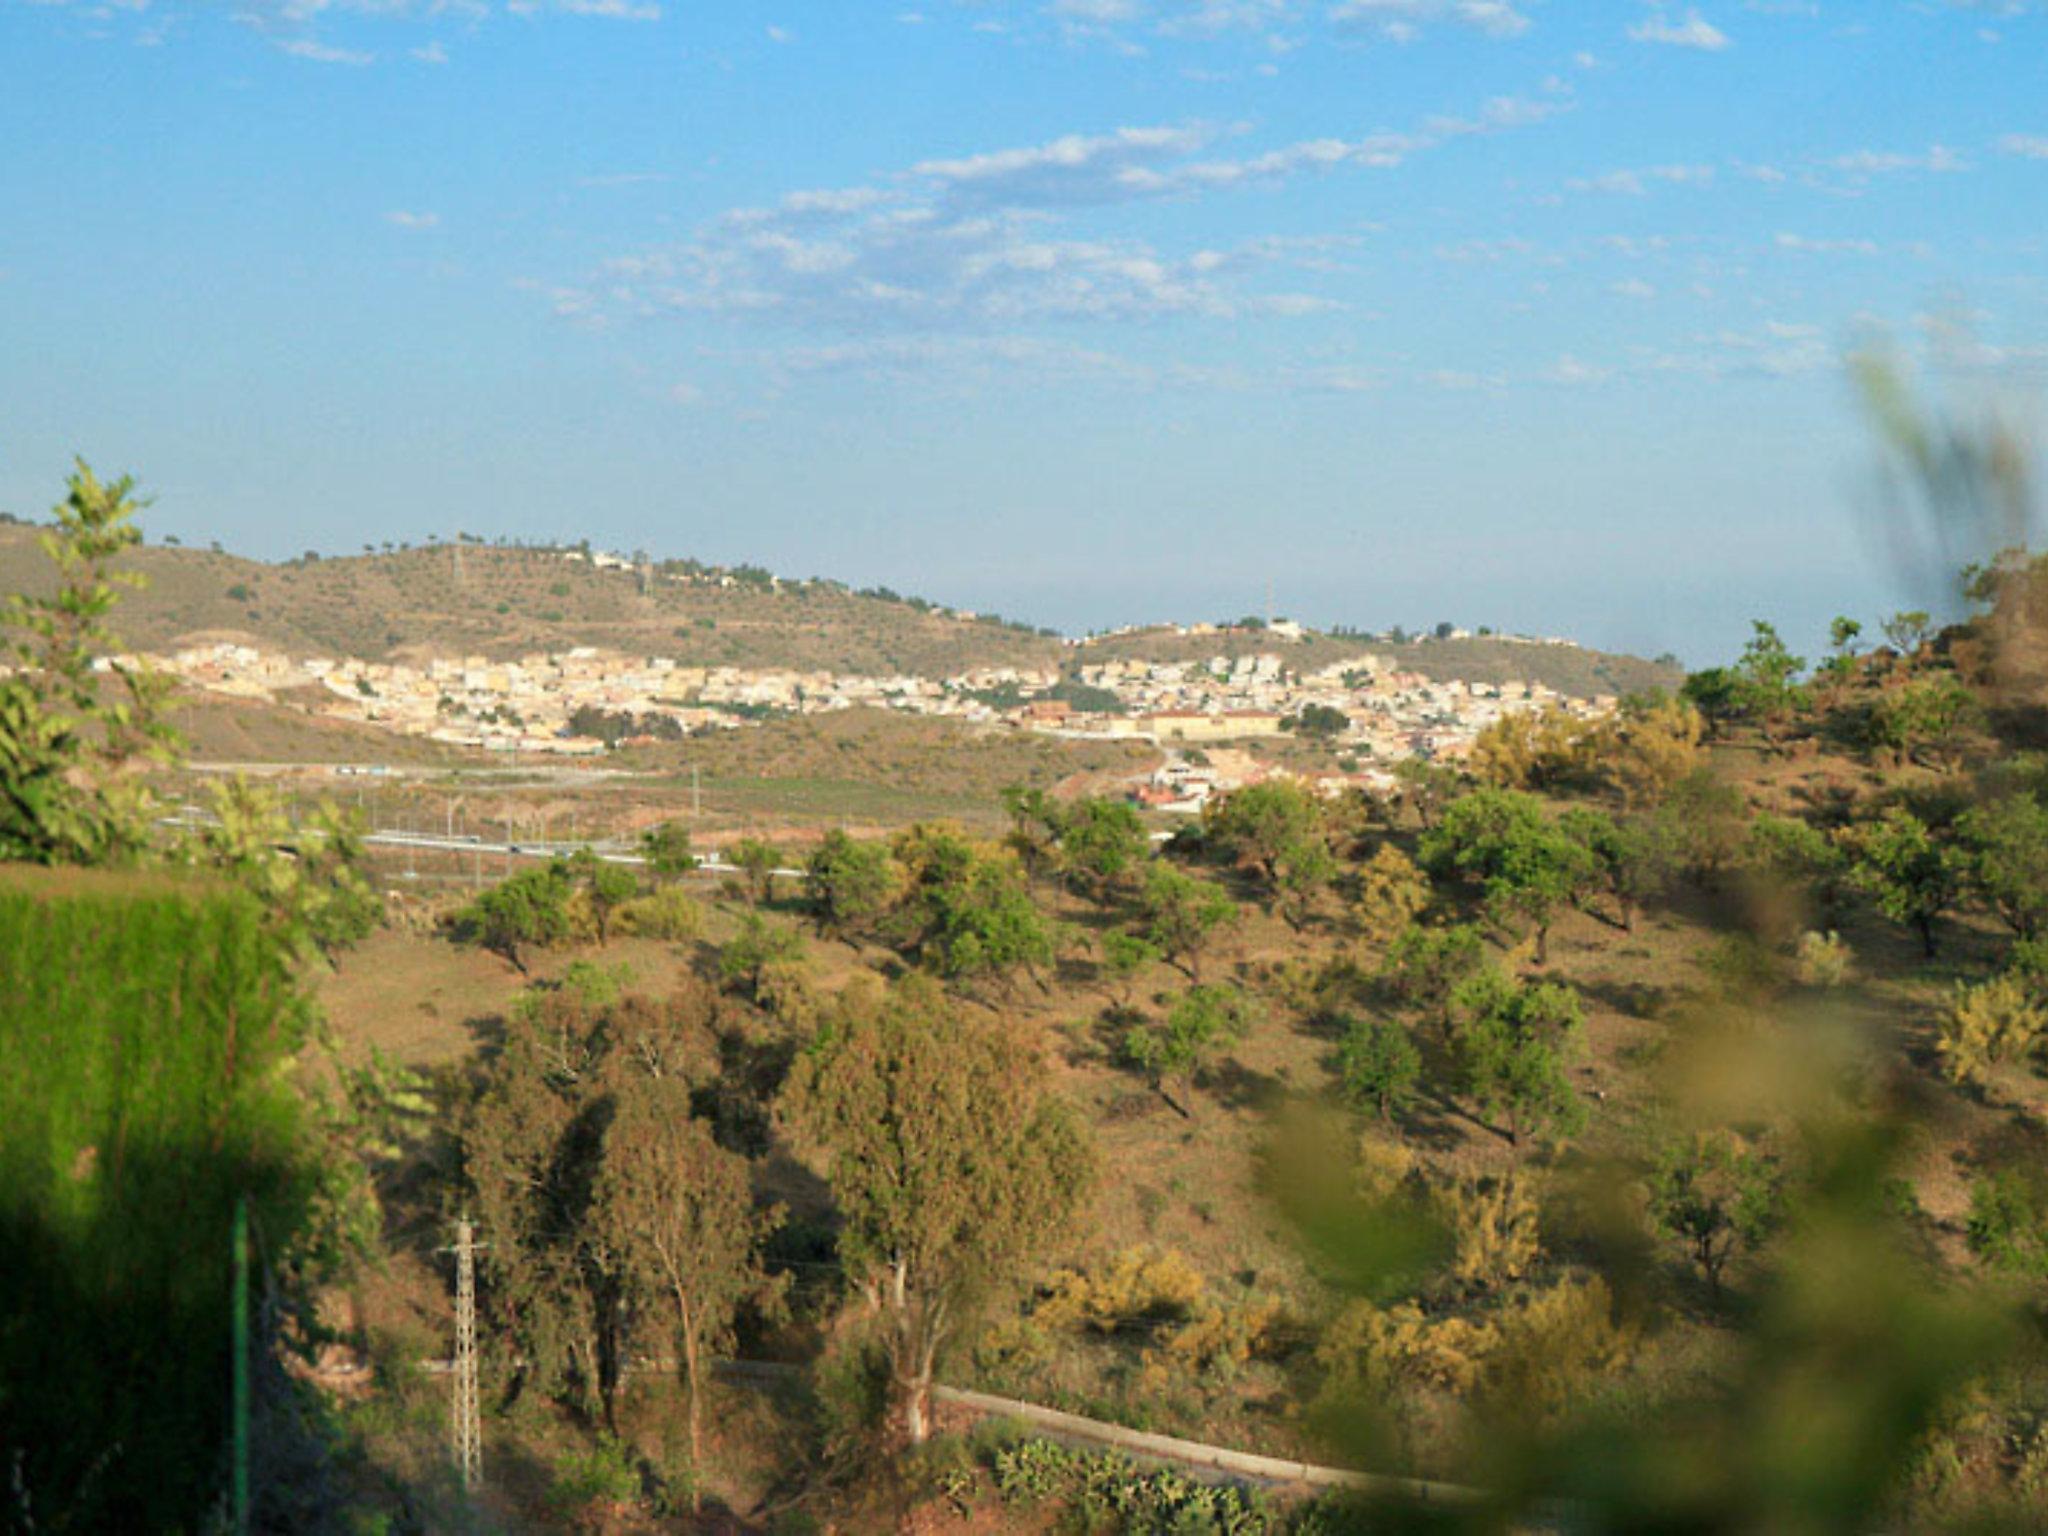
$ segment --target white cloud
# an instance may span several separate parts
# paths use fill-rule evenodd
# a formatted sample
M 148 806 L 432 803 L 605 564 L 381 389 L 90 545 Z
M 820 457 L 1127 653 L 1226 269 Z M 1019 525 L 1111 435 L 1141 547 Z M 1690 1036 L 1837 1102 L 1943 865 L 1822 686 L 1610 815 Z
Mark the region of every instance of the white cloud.
M 290 56 L 314 62 L 354 66 L 365 66 L 375 62 L 375 54 L 324 44 L 308 38 L 288 38 L 276 40 L 275 45 L 280 51 Z
M 769 40 L 777 44 L 786 45 L 795 42 L 795 33 L 788 28 L 778 25 L 768 25 L 765 30 L 766 35 Z
M 1867 238 L 1831 238 L 1811 237 L 1789 232 L 1778 232 L 1773 242 L 1780 249 L 1807 254 L 1838 254 L 1877 255 L 1881 249 L 1876 242 Z
M 1339 26 L 1375 28 L 1395 41 L 1410 41 L 1427 24 L 1449 23 L 1463 26 L 1494 38 L 1512 38 L 1527 32 L 1532 24 L 1526 14 L 1504 0 L 1337 0 L 1328 15 Z
M 1639 43 L 1679 47 L 1709 52 L 1720 51 L 1732 46 L 1732 40 L 1717 27 L 1705 19 L 1697 9 L 1689 9 L 1677 19 L 1660 6 L 1626 31 L 1629 38 Z
M 1646 196 L 1651 184 L 1704 185 L 1714 181 L 1715 172 L 1712 166 L 1692 164 L 1675 164 L 1643 168 L 1616 170 L 1589 177 L 1569 179 L 1565 184 L 1568 191 L 1579 193 L 1608 193 L 1632 196 Z
M 410 56 L 418 62 L 435 65 L 447 64 L 449 56 L 443 44 L 436 41 L 409 50 Z
M 1957 152 L 1942 145 L 1934 145 L 1924 153 L 1918 154 L 1864 150 L 1836 157 L 1831 163 L 1838 170 L 1865 177 L 1910 172 L 1940 174 L 1957 173 L 1968 169 L 1968 165 Z
M 2035 135 L 2014 133 L 2003 136 L 1998 142 L 1999 149 L 2006 154 L 2034 160 L 2048 160 L 2048 135 Z
M 685 407 L 696 406 L 704 401 L 704 392 L 700 386 L 687 381 L 679 381 L 669 386 L 668 397 L 672 403 Z
M 391 210 L 384 215 L 386 221 L 397 227 L 412 230 L 430 229 L 439 226 L 440 214 L 429 211 Z

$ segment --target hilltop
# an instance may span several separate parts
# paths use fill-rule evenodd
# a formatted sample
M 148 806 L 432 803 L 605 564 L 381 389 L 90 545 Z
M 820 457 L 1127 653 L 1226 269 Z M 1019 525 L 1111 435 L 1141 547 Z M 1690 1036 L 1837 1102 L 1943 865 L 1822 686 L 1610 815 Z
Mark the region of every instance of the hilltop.
M 671 579 L 593 564 L 560 550 L 468 543 L 417 548 L 271 564 L 222 552 L 155 545 L 136 550 L 128 563 L 149 582 L 123 603 L 120 627 L 124 640 L 141 650 L 161 650 L 198 638 L 230 638 L 287 652 L 391 660 L 411 653 L 478 654 L 498 659 L 580 646 L 676 658 L 682 665 L 819 670 L 868 675 L 941 675 L 979 666 L 1047 666 L 1060 654 L 1057 639 L 992 619 L 967 619 L 913 600 L 854 592 L 829 581 L 796 583 L 707 573 Z M 0 526 L 0 589 L 45 591 L 51 579 L 31 526 Z
M 626 654 L 670 656 L 683 666 L 822 671 L 853 675 L 946 677 L 983 667 L 1050 668 L 1126 658 L 1171 661 L 1276 651 L 1294 672 L 1376 654 L 1435 681 L 1532 682 L 1578 698 L 1676 685 L 1679 670 L 1635 657 L 1496 636 L 1404 641 L 1317 633 L 1293 641 L 1249 628 L 1190 634 L 1169 628 L 1139 630 L 1065 645 L 1053 634 L 986 615 L 974 616 L 882 588 L 859 591 L 828 580 L 787 581 L 752 566 L 723 570 L 685 561 L 660 561 L 643 568 L 596 563 L 581 551 L 465 542 L 269 563 L 224 552 L 155 544 L 134 551 L 129 563 L 149 584 L 123 601 L 119 632 L 136 649 L 160 652 L 199 640 L 230 640 L 297 655 L 349 656 L 374 661 L 470 654 L 502 659 L 585 646 Z M 29 523 L 0 523 L 0 590 L 47 591 L 51 576 Z

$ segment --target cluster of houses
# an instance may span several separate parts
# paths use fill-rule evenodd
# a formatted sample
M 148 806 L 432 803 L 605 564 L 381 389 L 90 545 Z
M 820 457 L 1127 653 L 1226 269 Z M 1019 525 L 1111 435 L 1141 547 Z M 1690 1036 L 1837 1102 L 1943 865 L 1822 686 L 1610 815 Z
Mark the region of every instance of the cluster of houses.
M 303 706 L 316 713 L 453 744 L 509 752 L 599 755 L 607 742 L 584 728 L 596 716 L 629 723 L 611 739 L 660 725 L 667 735 L 735 729 L 769 716 L 876 707 L 1080 738 L 1147 741 L 1165 748 L 1174 772 L 1147 791 L 1163 805 L 1197 799 L 1212 782 L 1193 766 L 1210 749 L 1278 737 L 1307 723 L 1329 736 L 1361 777 L 1407 757 L 1457 758 L 1485 726 L 1509 711 L 1554 707 L 1591 717 L 1613 708 L 1613 699 L 1569 699 L 1539 685 L 1433 681 L 1369 654 L 1303 674 L 1273 653 L 1177 662 L 1112 660 L 1079 667 L 984 667 L 943 678 L 690 666 L 672 658 L 629 656 L 582 647 L 507 661 L 475 656 L 410 664 L 339 657 L 296 657 L 223 641 L 141 659 L 189 688 Z

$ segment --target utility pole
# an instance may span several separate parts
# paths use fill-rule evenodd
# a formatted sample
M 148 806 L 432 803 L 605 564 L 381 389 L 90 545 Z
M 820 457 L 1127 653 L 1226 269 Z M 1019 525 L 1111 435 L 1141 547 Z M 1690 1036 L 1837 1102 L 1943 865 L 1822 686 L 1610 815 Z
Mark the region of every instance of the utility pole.
M 481 1461 L 475 1327 L 473 1226 L 468 1219 L 456 1222 L 456 1335 L 453 1377 L 452 1453 L 465 1494 L 471 1494 L 481 1483 Z

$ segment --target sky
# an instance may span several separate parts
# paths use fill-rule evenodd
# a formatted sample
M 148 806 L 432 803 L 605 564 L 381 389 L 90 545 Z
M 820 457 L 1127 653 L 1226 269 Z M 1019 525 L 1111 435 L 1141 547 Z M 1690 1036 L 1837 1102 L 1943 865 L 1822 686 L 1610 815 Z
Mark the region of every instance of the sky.
M 1843 369 L 1847 352 L 1881 337 L 1942 397 L 2039 418 L 2048 329 L 2048 0 L 852 0 L 0 0 L 0 508 L 37 516 L 56 499 L 73 453 L 150 491 L 149 531 L 272 558 L 456 533 L 574 540 L 888 586 L 1067 630 L 1270 611 L 1325 625 L 1487 624 L 1703 663 L 1730 654 L 1760 616 L 1810 647 L 1837 611 L 1874 618 L 1927 595 L 1885 556 L 1869 427 Z

